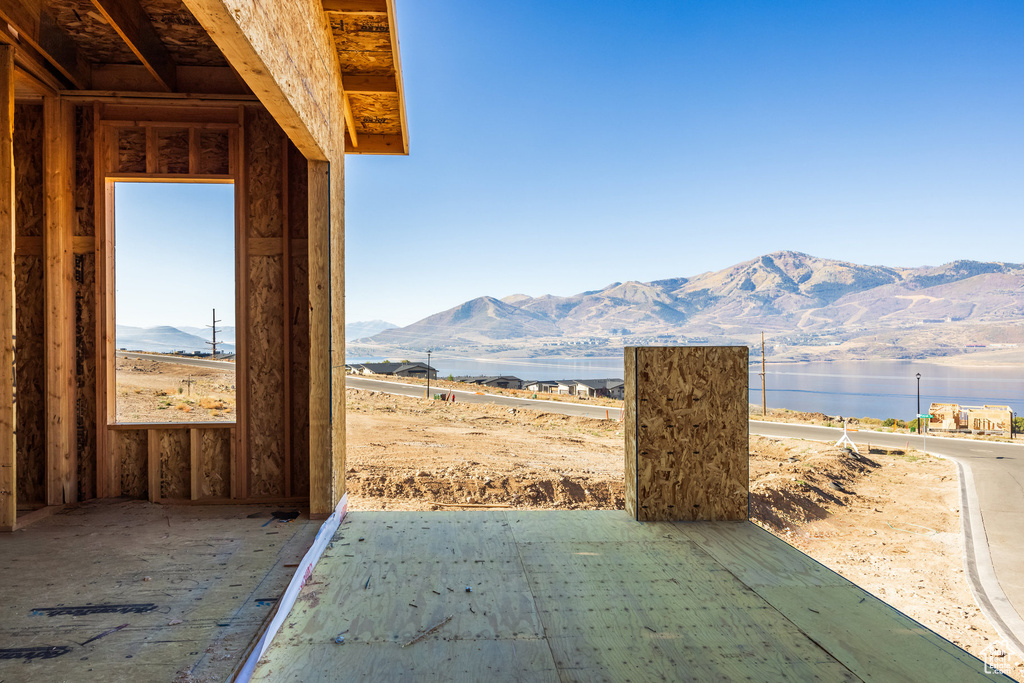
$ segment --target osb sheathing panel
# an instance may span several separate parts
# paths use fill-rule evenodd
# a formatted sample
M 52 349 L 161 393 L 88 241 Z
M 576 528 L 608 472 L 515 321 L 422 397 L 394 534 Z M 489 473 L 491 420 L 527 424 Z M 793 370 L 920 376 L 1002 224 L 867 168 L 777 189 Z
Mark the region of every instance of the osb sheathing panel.
M 227 62 L 220 51 L 197 21 L 180 0 L 142 0 L 140 3 L 148 14 L 157 33 L 176 64 L 191 66 L 226 66 Z
M 283 236 L 284 216 L 282 198 L 284 133 L 270 115 L 263 108 L 246 107 L 245 120 L 246 173 L 247 187 L 247 223 L 249 236 L 259 238 Z
M 75 108 L 76 132 L 75 175 L 76 179 L 75 194 L 76 219 L 74 229 L 74 236 L 91 236 L 95 234 L 94 152 L 93 147 L 95 126 L 94 121 L 94 112 L 91 106 Z
M 14 147 L 13 145 L 16 185 L 16 234 L 20 236 L 42 236 L 43 214 L 42 167 L 43 114 L 41 105 L 16 105 L 15 112 Z
M 127 64 L 139 64 L 139 61 L 116 32 L 106 21 L 90 0 L 44 0 L 44 8 L 71 37 L 75 42 L 80 53 L 87 60 L 94 63 Z
M 246 260 L 247 267 L 246 336 L 249 403 L 248 438 L 249 494 L 254 497 L 285 495 L 285 435 L 284 422 L 285 398 L 284 375 L 284 265 L 282 256 L 249 256 Z M 245 107 L 245 194 L 247 236 L 257 238 L 283 237 L 285 220 L 283 196 L 284 166 L 284 134 L 267 112 L 259 107 Z
M 344 72 L 372 75 L 392 75 L 395 69 L 388 24 L 386 18 L 360 18 L 354 15 L 345 15 L 334 13 L 327 13 L 336 49 Z
M 96 497 L 97 432 L 96 379 L 96 338 L 95 254 L 89 253 L 74 255 L 75 336 L 76 348 L 76 440 L 78 452 L 78 468 L 79 500 Z
M 636 480 L 626 479 L 626 498 L 635 498 L 637 520 L 646 521 L 699 520 L 747 520 L 748 480 L 747 368 L 748 352 L 747 347 L 638 347 L 636 351 L 635 381 L 632 395 L 627 393 L 626 402 L 635 401 Z
M 44 265 L 41 255 L 17 255 L 15 259 L 16 352 L 17 410 L 17 495 L 20 503 L 45 503 L 45 378 L 43 329 L 44 305 Z M 15 172 L 15 231 L 17 236 L 37 237 L 42 235 L 43 213 L 42 169 L 42 106 L 18 105 L 15 109 L 14 154 Z
M 44 301 L 43 296 L 43 259 L 39 256 L 15 256 L 16 335 L 17 429 L 17 494 L 19 502 L 36 503 L 45 502 L 45 397 L 43 391 L 45 384 L 45 350 L 43 336 Z
M 189 158 L 190 152 L 190 142 L 189 131 L 186 127 L 178 129 L 156 129 L 157 147 L 157 172 L 163 174 L 188 174 L 190 166 Z
M 147 169 L 147 140 L 146 129 L 141 128 L 121 128 L 116 131 L 117 148 L 116 153 L 116 170 L 125 173 L 145 173 Z
M 249 256 L 247 345 L 248 349 L 249 414 L 250 496 L 285 496 L 284 457 L 284 400 L 283 277 L 281 256 Z
M 290 295 L 291 299 L 289 324 L 291 328 L 290 378 L 291 452 L 291 494 L 295 496 L 307 496 L 309 491 L 309 356 L 308 252 L 306 248 L 296 248 L 293 243 L 290 272 L 291 282 Z M 293 147 L 289 144 L 288 205 L 289 213 L 288 220 L 290 237 L 294 240 L 306 240 L 308 233 L 308 183 L 306 159 Z
M 148 497 L 148 435 L 146 430 L 112 430 L 108 432 L 111 444 L 112 459 L 120 469 L 121 475 L 121 495 L 128 497 L 144 499 Z
M 230 136 L 228 130 L 197 130 L 199 137 L 199 174 L 227 174 L 230 170 Z
M 354 94 L 349 96 L 350 104 L 355 113 L 355 122 L 358 133 L 376 134 L 401 134 L 400 103 L 398 93 L 375 93 L 373 94 Z
M 174 499 L 189 499 L 191 495 L 191 442 L 189 429 L 180 429 L 152 430 L 149 438 L 156 439 L 160 465 L 160 497 Z
M 212 497 L 221 498 L 226 498 L 230 496 L 230 465 L 232 430 L 226 429 L 207 429 L 200 430 L 201 464 L 201 486 L 200 497 L 208 498 Z

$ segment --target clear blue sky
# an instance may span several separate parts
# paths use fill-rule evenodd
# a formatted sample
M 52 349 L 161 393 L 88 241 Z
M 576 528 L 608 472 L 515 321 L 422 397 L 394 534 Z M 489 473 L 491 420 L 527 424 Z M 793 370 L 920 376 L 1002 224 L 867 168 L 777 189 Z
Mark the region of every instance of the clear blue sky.
M 212 309 L 216 308 L 220 326 L 234 326 L 234 187 L 230 184 L 120 183 L 115 185 L 116 324 L 149 327 L 163 325 L 200 327 L 211 324 Z
M 695 275 L 784 248 L 868 264 L 935 265 L 957 259 L 1024 261 L 1024 2 L 1002 1 L 647 1 L 640 12 L 623 2 L 397 0 L 411 145 L 411 157 L 347 157 L 347 319 L 381 318 L 403 325 L 480 295 L 570 294 L 620 281 Z
M 936 265 L 961 258 L 1024 262 L 1024 1 L 804 0 L 647 0 L 641 12 L 618 0 L 558 1 L 396 0 L 412 151 L 409 157 L 350 156 L 347 160 L 347 319 L 353 321 L 380 318 L 403 325 L 481 295 L 571 294 L 616 282 L 696 275 L 784 248 L 867 264 Z M 154 212 L 156 185 L 118 193 L 118 320 L 130 324 L 203 325 L 210 307 L 231 310 L 230 253 L 195 247 L 230 218 L 230 185 L 192 196 L 189 188 Z M 155 283 L 164 300 L 140 299 L 125 270 L 129 204 L 136 224 L 167 238 L 143 243 L 139 281 Z M 215 244 L 231 248 L 229 233 Z M 185 268 L 203 277 L 180 278 Z

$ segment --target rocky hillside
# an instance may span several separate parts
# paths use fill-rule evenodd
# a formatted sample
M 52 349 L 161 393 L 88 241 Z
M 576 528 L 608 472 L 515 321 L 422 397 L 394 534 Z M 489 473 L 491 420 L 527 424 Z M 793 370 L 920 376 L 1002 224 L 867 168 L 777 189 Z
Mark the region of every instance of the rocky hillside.
M 876 343 L 900 346 L 899 338 L 909 338 L 938 324 L 983 325 L 1019 329 L 1024 317 L 1024 264 L 959 261 L 936 267 L 904 268 L 859 265 L 783 250 L 715 272 L 661 281 L 614 283 L 602 289 L 567 297 L 514 295 L 503 298 L 480 297 L 406 327 L 382 332 L 369 340 L 372 344 L 417 349 L 430 347 L 558 345 L 568 343 L 603 345 L 648 343 L 657 338 L 678 342 L 696 338 L 714 341 L 751 342 L 763 331 L 778 344 L 800 344 L 812 339 L 834 346 L 874 335 Z M 1002 336 L 1015 339 L 1023 330 Z

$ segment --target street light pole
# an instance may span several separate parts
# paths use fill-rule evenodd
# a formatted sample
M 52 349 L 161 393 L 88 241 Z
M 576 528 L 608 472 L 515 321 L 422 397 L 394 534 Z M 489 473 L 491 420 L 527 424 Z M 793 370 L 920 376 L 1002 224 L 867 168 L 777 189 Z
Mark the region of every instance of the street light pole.
M 917 372 L 916 376 L 917 380 L 917 432 L 920 436 L 921 433 L 920 402 L 920 386 L 921 374 Z
M 429 400 L 430 398 L 430 358 L 432 351 L 428 349 L 427 354 L 428 360 L 426 372 L 427 380 L 426 398 Z

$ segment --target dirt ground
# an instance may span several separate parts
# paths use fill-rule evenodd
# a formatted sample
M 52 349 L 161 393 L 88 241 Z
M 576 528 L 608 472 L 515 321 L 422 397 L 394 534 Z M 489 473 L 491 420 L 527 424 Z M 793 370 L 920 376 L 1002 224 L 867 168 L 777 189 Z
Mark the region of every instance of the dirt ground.
M 117 357 L 115 362 L 116 390 L 116 422 L 202 422 L 235 420 L 235 369 L 224 370 L 149 360 Z
M 859 457 L 821 442 L 751 437 L 751 517 L 762 526 L 975 655 L 999 638 L 971 596 L 964 576 L 957 476 L 952 463 L 916 452 L 874 450 Z M 352 509 L 427 510 L 484 507 L 567 509 L 620 509 L 624 507 L 622 423 L 493 406 L 440 402 L 348 389 L 348 487 Z

